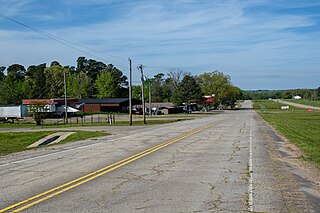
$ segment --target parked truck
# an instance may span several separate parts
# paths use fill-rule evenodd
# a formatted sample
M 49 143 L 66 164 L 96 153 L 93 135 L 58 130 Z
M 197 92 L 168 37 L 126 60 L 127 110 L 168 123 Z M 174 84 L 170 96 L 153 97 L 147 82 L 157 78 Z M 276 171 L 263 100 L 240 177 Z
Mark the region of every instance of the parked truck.
M 20 118 L 27 116 L 27 105 L 21 104 L 23 105 L 15 106 L 0 106 L 0 119 L 4 120 Z

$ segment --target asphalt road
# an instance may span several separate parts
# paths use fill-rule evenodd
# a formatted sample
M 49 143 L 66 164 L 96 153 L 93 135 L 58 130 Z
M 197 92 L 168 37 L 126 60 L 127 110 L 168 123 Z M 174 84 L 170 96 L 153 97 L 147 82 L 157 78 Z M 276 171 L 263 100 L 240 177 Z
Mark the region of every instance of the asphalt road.
M 252 110 L 249 110 L 251 102 L 247 101 L 243 105 L 243 110 L 230 111 L 197 119 L 158 126 L 151 126 L 126 130 L 119 130 L 113 135 L 98 139 L 59 145 L 47 149 L 43 149 L 0 157 L 0 210 L 8 207 L 8 212 L 14 210 L 29 212 L 220 212 L 320 212 L 320 194 L 316 176 L 300 163 L 292 150 L 288 148 L 286 142 Z

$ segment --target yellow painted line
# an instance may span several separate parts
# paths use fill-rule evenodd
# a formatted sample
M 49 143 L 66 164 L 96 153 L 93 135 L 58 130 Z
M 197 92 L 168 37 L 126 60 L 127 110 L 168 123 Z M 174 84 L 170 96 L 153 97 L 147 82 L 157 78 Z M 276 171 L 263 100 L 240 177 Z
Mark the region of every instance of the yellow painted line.
M 83 184 L 103 175 L 132 162 L 154 152 L 167 146 L 183 139 L 190 136 L 198 133 L 214 125 L 223 121 L 224 120 L 220 120 L 205 126 L 199 128 L 189 132 L 170 140 L 141 152 L 122 160 L 110 165 L 98 170 L 76 179 L 54 188 L 22 201 L 12 205 L 0 210 L 0 213 L 2 213 L 12 209 L 17 208 L 11 212 L 19 212 L 31 207 L 51 198 L 71 189 Z

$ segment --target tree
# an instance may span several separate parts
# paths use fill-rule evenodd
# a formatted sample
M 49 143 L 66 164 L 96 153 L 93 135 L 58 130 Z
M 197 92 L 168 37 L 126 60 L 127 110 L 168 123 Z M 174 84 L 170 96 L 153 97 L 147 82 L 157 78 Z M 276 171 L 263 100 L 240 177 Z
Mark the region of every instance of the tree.
M 48 107 L 46 103 L 42 103 L 36 102 L 35 103 L 31 103 L 28 108 L 30 113 L 36 122 L 36 125 L 41 125 L 43 121 L 43 118 L 44 120 L 46 116 L 45 112 L 46 113 L 48 109 Z
M 26 82 L 28 83 L 31 88 L 29 95 L 26 95 L 31 98 L 36 98 L 40 99 L 42 98 L 46 98 L 46 94 L 45 90 L 46 86 L 46 79 L 45 72 L 46 64 L 44 63 L 36 66 L 34 65 L 29 66 L 26 73 Z
M 178 85 L 178 87 L 176 91 L 174 92 L 173 96 L 173 100 L 176 105 L 180 105 L 183 103 L 189 104 L 197 99 L 201 98 L 201 90 L 199 85 L 193 76 L 189 75 L 186 75 Z
M 5 77 L 4 72 L 6 68 L 7 67 L 1 66 L 0 69 L 0 82 L 2 82 L 3 81 Z
M 132 85 L 132 99 L 141 100 L 141 85 Z
M 219 96 L 219 100 L 218 102 L 222 105 L 226 107 L 227 106 L 231 106 L 229 107 L 234 108 L 236 102 L 241 96 L 241 90 L 238 88 L 230 84 L 226 84 L 224 85 L 223 85 L 220 91 Z
M 101 74 L 97 79 L 95 83 L 95 87 L 97 91 L 96 97 L 100 98 L 115 97 L 120 97 L 122 96 L 123 88 L 124 87 L 128 85 L 127 81 L 127 77 L 123 75 L 123 73 L 111 64 L 110 63 L 107 67 Z
M 67 95 L 68 97 L 79 98 L 85 98 L 88 96 L 88 92 L 91 84 L 90 82 L 90 78 L 83 72 L 82 71 L 78 73 L 72 73 L 71 71 L 67 74 L 66 79 L 67 77 Z
M 225 76 L 222 72 L 216 71 L 213 72 L 200 74 L 198 78 L 199 79 L 199 83 L 202 91 L 205 95 L 210 95 L 212 94 L 219 95 L 219 93 L 223 85 L 230 84 L 230 76 L 226 75 Z
M 167 75 L 168 75 L 167 82 L 169 83 L 170 81 L 171 85 L 171 90 L 176 90 L 178 87 L 178 85 L 181 81 L 186 75 L 192 75 L 189 73 L 183 72 L 182 70 L 178 69 L 176 69 L 172 68 Z
M 149 80 L 152 85 L 152 94 L 153 94 L 152 98 L 154 101 L 155 102 L 161 102 L 163 101 L 164 89 L 163 87 L 164 83 L 164 78 L 163 80 L 164 75 L 163 73 L 159 73 L 154 76 L 154 78 Z M 148 94 L 149 91 L 146 92 Z M 149 90 L 149 88 L 147 89 Z
M 25 74 L 26 74 L 26 70 L 23 65 L 18 64 L 14 64 L 10 66 L 7 69 L 7 76 L 9 76 L 15 81 L 20 80 L 24 80 Z
M 55 66 L 61 66 L 59 62 L 57 61 L 52 61 L 50 65 L 50 67 Z
M 90 78 L 92 86 L 93 85 L 94 85 L 97 79 L 104 70 L 107 69 L 107 65 L 102 62 L 97 61 L 92 59 L 89 59 L 89 60 L 84 57 L 79 57 L 77 60 L 77 65 L 76 72 L 83 72 Z M 92 97 L 96 95 L 97 91 L 96 92 L 96 87 L 91 87 L 89 91 L 88 92 L 88 96 Z
M 7 70 L 7 76 L 4 77 L 4 79 L 1 84 L 1 92 L 0 96 L 1 96 L 0 101 L 4 104 L 21 104 L 21 100 L 27 96 L 26 92 L 30 91 L 30 88 L 28 84 L 24 81 L 26 69 L 21 65 L 17 64 L 12 64 L 14 65 L 9 66 Z
M 63 97 L 64 95 L 64 73 L 68 74 L 69 72 L 70 71 L 66 68 L 57 65 L 53 65 L 55 66 L 47 67 L 44 71 L 44 72 L 46 76 L 46 87 L 45 85 L 46 90 L 45 90 L 47 98 L 56 98 Z

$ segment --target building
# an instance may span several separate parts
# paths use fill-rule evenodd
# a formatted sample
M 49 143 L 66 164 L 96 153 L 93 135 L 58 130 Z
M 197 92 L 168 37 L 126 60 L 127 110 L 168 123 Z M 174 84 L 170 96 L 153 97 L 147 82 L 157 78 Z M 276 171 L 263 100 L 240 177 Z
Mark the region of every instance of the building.
M 302 97 L 297 95 L 293 97 L 293 99 L 298 100 L 302 99 L 300 98 Z
M 79 99 L 77 103 L 78 108 L 82 110 L 84 112 L 128 112 L 129 106 L 129 98 L 113 98 L 95 99 L 91 98 L 93 99 Z M 132 105 L 137 104 L 141 104 L 141 102 L 136 100 L 132 100 Z
M 68 106 L 67 110 L 71 113 L 75 112 L 75 110 L 79 110 L 83 112 L 128 112 L 129 102 L 129 98 L 109 98 L 99 99 L 89 98 L 87 99 L 67 99 L 67 104 Z M 47 105 L 46 112 L 51 114 L 54 116 L 62 114 L 65 110 L 65 99 L 30 99 L 28 100 L 23 100 L 23 104 L 28 105 L 38 103 L 42 103 Z M 133 104 L 140 103 L 135 100 L 133 100 Z
M 167 103 L 151 103 L 151 108 L 152 114 L 156 115 L 159 114 L 171 114 L 178 113 L 178 109 L 173 103 L 169 103 L 169 102 Z M 134 107 L 133 105 L 133 110 L 138 111 L 142 111 L 142 105 L 135 105 Z M 146 113 L 149 114 L 149 103 L 145 103 L 145 105 Z

